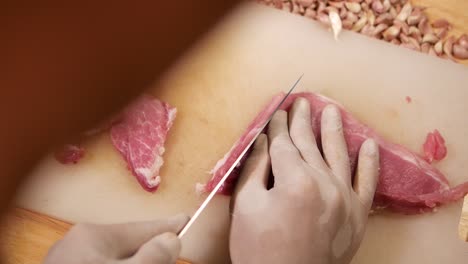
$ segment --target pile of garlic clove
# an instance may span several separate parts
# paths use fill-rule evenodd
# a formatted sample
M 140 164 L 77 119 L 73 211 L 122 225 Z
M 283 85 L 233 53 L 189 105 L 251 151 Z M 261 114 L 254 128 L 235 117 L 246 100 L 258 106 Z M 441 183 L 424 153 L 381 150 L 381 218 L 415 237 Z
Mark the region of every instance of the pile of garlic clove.
M 336 39 L 342 28 L 353 31 L 411 49 L 454 61 L 468 59 L 468 34 L 463 34 L 457 38 L 448 34 L 451 29 L 450 23 L 443 18 L 430 23 L 422 7 L 414 6 L 407 0 L 349 0 L 345 1 L 315 0 L 255 0 L 259 2 L 289 12 L 317 20 L 327 26 L 331 27 Z

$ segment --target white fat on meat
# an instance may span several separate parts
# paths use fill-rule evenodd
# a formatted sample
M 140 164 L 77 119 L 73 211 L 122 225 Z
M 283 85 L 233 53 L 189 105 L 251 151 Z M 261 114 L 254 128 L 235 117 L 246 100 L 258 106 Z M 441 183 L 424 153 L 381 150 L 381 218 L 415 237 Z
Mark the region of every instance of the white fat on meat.
M 118 122 L 113 123 L 111 129 L 111 139 L 113 144 L 120 153 L 127 163 L 128 167 L 132 170 L 132 174 L 137 178 L 141 186 L 146 190 L 152 192 L 156 190 L 161 181 L 159 171 L 164 162 L 162 157 L 165 151 L 164 145 L 168 132 L 171 127 L 176 115 L 177 111 L 174 107 L 149 95 L 143 95 L 136 100 L 125 109 L 120 115 Z

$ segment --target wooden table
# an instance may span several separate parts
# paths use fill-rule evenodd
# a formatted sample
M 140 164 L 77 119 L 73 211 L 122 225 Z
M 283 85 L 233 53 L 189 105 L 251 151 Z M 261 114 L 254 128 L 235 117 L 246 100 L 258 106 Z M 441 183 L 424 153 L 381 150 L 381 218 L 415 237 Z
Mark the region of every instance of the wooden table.
M 40 263 L 45 256 L 49 248 L 57 241 L 62 238 L 67 231 L 71 228 L 72 224 L 62 221 L 50 218 L 44 215 L 19 208 L 14 208 L 4 224 L 2 229 L 3 235 L 2 247 L 4 259 L 4 263 L 15 263 L 27 264 Z M 188 264 L 190 263 L 179 259 L 178 264 Z
M 39 214 L 18 208 L 14 208 L 9 216 L 3 224 L 1 228 L 3 235 L 3 239 L 1 242 L 1 247 L 4 251 L 4 262 L 9 264 L 24 263 L 40 263 L 46 254 L 49 247 L 63 236 L 71 226 L 72 224 L 48 218 Z M 453 26 L 451 33 L 457 36 L 468 31 L 468 15 L 465 10 L 468 10 L 468 1 L 460 0 L 411 0 L 414 4 L 428 7 L 426 11 L 431 20 L 442 18 L 446 18 Z M 460 63 L 468 65 L 468 59 Z M 179 261 L 182 264 L 187 262 Z

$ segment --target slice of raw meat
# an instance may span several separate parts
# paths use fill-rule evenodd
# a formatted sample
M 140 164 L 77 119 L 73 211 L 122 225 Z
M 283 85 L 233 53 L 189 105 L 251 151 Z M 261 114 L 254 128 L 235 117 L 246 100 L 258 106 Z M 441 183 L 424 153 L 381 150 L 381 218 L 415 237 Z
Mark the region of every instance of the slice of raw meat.
M 117 121 L 111 128 L 111 139 L 113 144 L 124 158 L 129 168 L 140 184 L 146 190 L 152 192 L 156 191 L 161 180 L 158 172 L 163 164 L 163 160 L 162 156 L 165 151 L 164 145 L 168 132 L 171 127 L 176 115 L 176 108 L 172 107 L 168 104 L 148 95 L 143 95 L 125 109 Z
M 83 147 L 81 145 L 77 144 L 65 144 L 59 149 L 58 149 L 54 152 L 54 156 L 57 161 L 63 164 L 75 164 L 83 157 L 85 152 Z
M 397 144 L 390 143 L 378 135 L 371 129 L 360 122 L 335 101 L 320 95 L 312 93 L 297 93 L 289 96 L 281 108 L 287 111 L 297 97 L 303 97 L 309 100 L 311 107 L 311 122 L 312 128 L 317 138 L 317 142 L 320 142 L 320 125 L 321 113 L 324 107 L 329 104 L 336 104 L 341 110 L 345 137 L 347 142 L 352 171 L 356 169 L 358 152 L 363 141 L 368 138 L 374 138 L 380 146 L 380 175 L 373 205 L 374 209 L 387 208 L 400 213 L 409 214 L 422 213 L 428 211 L 439 205 L 458 200 L 468 193 L 468 182 L 451 189 L 447 180 L 442 173 L 418 155 Z M 269 116 L 284 94 L 280 94 L 274 98 L 266 108 L 256 117 L 242 137 L 238 140 L 227 154 L 216 165 L 212 172 L 213 177 L 204 187 L 204 191 L 211 191 L 241 152 L 253 131 L 258 128 Z M 227 195 L 231 193 L 239 173 L 239 169 L 233 172 L 219 193 Z
M 431 164 L 434 160 L 439 161 L 443 159 L 447 154 L 447 149 L 445 145 L 445 140 L 437 129 L 432 132 L 428 133 L 426 139 L 425 143 L 423 145 L 423 150 L 425 155 L 425 159 Z

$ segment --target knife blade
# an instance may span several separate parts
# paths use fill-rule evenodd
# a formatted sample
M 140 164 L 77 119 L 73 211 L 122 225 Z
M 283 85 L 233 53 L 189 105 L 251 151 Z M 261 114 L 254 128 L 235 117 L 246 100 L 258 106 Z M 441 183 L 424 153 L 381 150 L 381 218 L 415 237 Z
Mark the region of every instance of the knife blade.
M 181 238 L 185 235 L 188 230 L 200 215 L 207 206 L 217 192 L 224 183 L 234 169 L 247 152 L 258 137 L 271 120 L 275 113 L 281 106 L 286 99 L 291 93 L 303 77 L 303 73 L 296 81 L 270 115 L 269 117 L 249 143 L 244 149 L 222 178 L 215 187 L 210 193 L 181 231 L 179 232 L 178 237 Z

